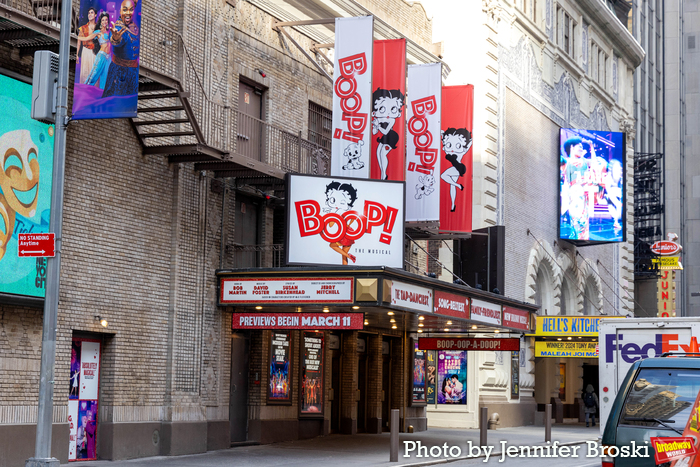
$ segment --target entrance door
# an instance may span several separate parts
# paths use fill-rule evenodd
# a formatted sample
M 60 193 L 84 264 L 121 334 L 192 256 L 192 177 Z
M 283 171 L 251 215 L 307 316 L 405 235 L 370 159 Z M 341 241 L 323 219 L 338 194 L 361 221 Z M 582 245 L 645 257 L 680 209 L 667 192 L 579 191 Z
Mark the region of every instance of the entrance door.
M 333 395 L 333 399 L 331 402 L 331 426 L 330 428 L 332 433 L 340 433 L 340 412 L 341 390 L 341 352 L 338 348 L 337 350 L 332 350 L 331 365 L 331 386 Z
M 262 101 L 262 90 L 256 88 L 243 82 L 239 82 L 239 114 L 237 146 L 237 152 L 242 155 L 252 159 L 261 161 L 261 150 L 263 138 L 264 126 L 262 120 L 263 116 Z
M 231 359 L 232 363 L 231 372 L 230 403 L 230 426 L 231 442 L 241 442 L 247 440 L 247 432 L 248 424 L 247 411 L 248 399 L 249 345 L 248 336 L 241 334 L 233 334 L 232 338 L 231 353 Z
M 237 193 L 236 200 L 235 226 L 234 233 L 234 240 L 239 246 L 235 253 L 234 263 L 234 267 L 239 268 L 248 268 L 259 267 L 259 256 L 260 252 L 256 251 L 254 246 L 259 242 L 258 234 L 260 201 Z
M 391 399 L 390 395 L 391 393 L 390 389 L 391 371 L 391 360 L 390 355 L 383 355 L 382 368 L 382 392 L 383 396 L 382 405 L 382 419 L 383 431 L 390 431 L 390 415 Z
M 357 409 L 357 428 L 358 432 L 367 432 L 367 419 L 366 415 L 367 409 L 367 353 L 363 353 L 359 355 L 358 380 L 359 399 Z

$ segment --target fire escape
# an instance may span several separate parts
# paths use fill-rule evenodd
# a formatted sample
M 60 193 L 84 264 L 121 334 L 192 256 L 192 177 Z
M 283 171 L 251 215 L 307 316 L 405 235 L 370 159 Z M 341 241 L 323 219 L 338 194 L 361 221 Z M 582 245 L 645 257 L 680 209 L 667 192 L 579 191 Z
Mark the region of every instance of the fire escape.
M 650 247 L 654 242 L 663 239 L 662 223 L 664 210 L 663 197 L 662 165 L 663 153 L 635 153 L 634 164 L 634 223 L 635 241 L 634 245 L 635 265 L 635 279 L 655 279 L 659 273 L 658 266 L 651 261 L 658 256 L 651 252 Z
M 181 34 L 162 25 L 147 7 L 142 13 L 138 118 L 130 120 L 145 154 L 164 155 L 173 163 L 195 163 L 195 170 L 206 170 L 214 172 L 215 177 L 236 177 L 252 184 L 278 186 L 286 172 L 318 174 L 322 175 L 330 173 L 330 155 L 328 150 L 319 145 L 301 138 L 301 133 L 293 133 L 241 114 L 229 107 L 212 101 L 206 91 Z M 0 41 L 18 50 L 20 57 L 31 56 L 38 50 L 52 50 L 58 53 L 61 0 L 0 0 Z M 236 131 L 243 125 L 247 130 L 256 132 L 258 144 L 255 148 L 237 144 L 245 135 Z M 77 51 L 77 32 L 79 25 L 77 5 L 73 5 L 72 48 Z

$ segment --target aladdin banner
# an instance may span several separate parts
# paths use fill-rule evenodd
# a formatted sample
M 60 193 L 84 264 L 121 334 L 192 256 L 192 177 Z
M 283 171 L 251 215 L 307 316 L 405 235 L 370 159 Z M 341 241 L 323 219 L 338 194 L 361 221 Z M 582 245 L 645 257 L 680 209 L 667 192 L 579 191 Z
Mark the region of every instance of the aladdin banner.
M 406 222 L 415 222 L 438 221 L 440 209 L 439 158 L 440 151 L 441 91 L 442 67 L 439 63 L 422 65 L 412 65 L 408 67 L 408 93 L 409 99 L 407 107 L 408 128 L 406 154 Z
M 335 176 L 345 176 L 355 178 L 369 178 L 370 169 L 372 126 L 369 120 L 372 109 L 373 26 L 373 16 L 363 17 L 335 18 L 335 46 L 333 99 L 331 173 Z
M 472 155 L 473 101 L 474 89 L 472 85 L 442 87 L 442 103 L 441 137 L 442 143 L 440 197 L 440 232 L 472 232 Z
M 141 7 L 141 0 L 80 0 L 80 26 L 78 32 L 78 57 L 76 67 L 72 118 L 77 120 L 84 119 L 135 118 L 137 114 L 139 70 Z
M 371 179 L 404 181 L 405 150 L 405 115 L 404 111 L 406 88 L 406 39 L 401 39 L 374 41 L 372 111 L 372 123 Z
M 287 253 L 287 264 L 385 266 L 403 268 L 404 215 L 404 182 L 380 181 L 298 175 L 289 175 L 287 202 L 288 206 Z
M 43 257 L 18 257 L 19 234 L 32 233 L 48 233 L 51 205 L 54 140 L 54 126 L 38 122 L 30 117 L 32 86 L 0 74 L 0 107 L 4 112 L 0 124 L 0 152 L 2 164 L 0 172 L 0 293 L 4 293 L 37 297 L 45 297 L 47 259 Z

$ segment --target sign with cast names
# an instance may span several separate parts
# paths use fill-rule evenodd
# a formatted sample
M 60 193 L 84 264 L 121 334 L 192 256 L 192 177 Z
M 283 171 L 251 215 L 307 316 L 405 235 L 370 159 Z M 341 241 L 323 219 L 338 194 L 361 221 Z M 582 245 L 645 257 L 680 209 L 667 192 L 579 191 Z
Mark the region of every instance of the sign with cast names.
M 353 278 L 347 278 L 259 278 L 221 278 L 220 305 L 232 304 L 236 305 L 257 304 L 336 304 L 353 302 Z

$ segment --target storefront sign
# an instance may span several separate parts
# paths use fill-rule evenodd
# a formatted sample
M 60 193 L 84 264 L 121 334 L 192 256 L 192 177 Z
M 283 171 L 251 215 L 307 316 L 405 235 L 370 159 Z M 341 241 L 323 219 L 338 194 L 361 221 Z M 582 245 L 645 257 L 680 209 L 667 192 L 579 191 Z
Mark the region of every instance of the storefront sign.
M 527 311 L 505 306 L 503 308 L 503 326 L 522 330 L 527 332 L 530 328 L 529 318 L 529 314 Z
M 669 256 L 667 257 L 652 258 L 652 263 L 658 266 L 659 270 L 681 270 L 683 269 L 682 265 L 678 256 Z
M 557 337 L 567 336 L 598 337 L 598 327 L 601 317 L 554 316 L 550 317 L 546 316 L 538 316 L 536 323 L 536 336 L 559 336 Z M 607 319 L 615 317 L 604 317 Z
M 655 453 L 655 459 L 656 465 L 660 465 L 672 462 L 672 461 L 694 456 L 698 453 L 695 444 L 695 437 L 651 437 L 650 440 Z M 696 465 L 687 463 L 683 465 Z
M 433 311 L 433 291 L 430 289 L 409 284 L 393 281 L 391 288 L 391 305 L 429 313 Z
M 535 357 L 572 357 L 595 358 L 599 357 L 599 347 L 598 342 L 576 342 L 570 341 L 566 342 L 562 341 L 553 342 L 541 341 L 535 342 Z
M 668 256 L 677 254 L 681 251 L 682 247 L 678 243 L 671 241 L 656 241 L 650 248 L 652 252 L 659 255 Z
M 313 303 L 324 304 L 353 303 L 353 278 L 336 278 L 332 279 L 320 278 L 302 278 L 298 279 L 286 278 L 221 278 L 220 305 L 233 304 L 237 305 L 278 304 L 315 304 Z
M 435 291 L 434 306 L 434 312 L 437 314 L 460 318 L 469 319 L 469 298 L 467 297 L 437 290 Z
M 657 281 L 657 316 L 662 318 L 675 317 L 676 315 L 675 306 L 676 272 L 665 270 L 661 274 Z M 664 260 L 668 258 L 660 258 Z
M 501 325 L 501 306 L 475 299 L 472 299 L 471 308 L 471 320 L 478 321 L 490 324 Z
M 426 402 L 426 351 L 419 349 L 417 341 L 414 345 L 413 379 L 412 392 L 413 395 L 412 400 L 412 404 L 421 404 Z
M 302 361 L 300 414 L 323 416 L 323 397 L 324 391 L 323 362 L 324 340 L 323 333 L 309 332 L 303 332 L 302 341 L 302 350 L 303 356 Z
M 267 330 L 298 329 L 321 330 L 359 330 L 363 329 L 363 313 L 255 313 L 251 312 L 249 313 L 233 313 L 232 329 L 254 329 Z
M 288 175 L 288 195 L 287 264 L 293 264 L 375 266 L 404 267 L 404 182 L 398 182 L 298 175 Z
M 463 351 L 440 351 L 438 354 L 438 404 L 466 404 L 466 397 L 467 389 L 466 385 L 467 363 L 467 354 Z
M 277 403 L 291 403 L 290 358 L 291 352 L 291 332 L 272 332 L 270 351 L 269 380 L 268 402 Z
M 429 338 L 419 338 L 419 348 L 422 350 L 458 350 L 481 351 L 515 351 L 520 349 L 520 340 L 516 338 L 466 338 L 433 337 Z

